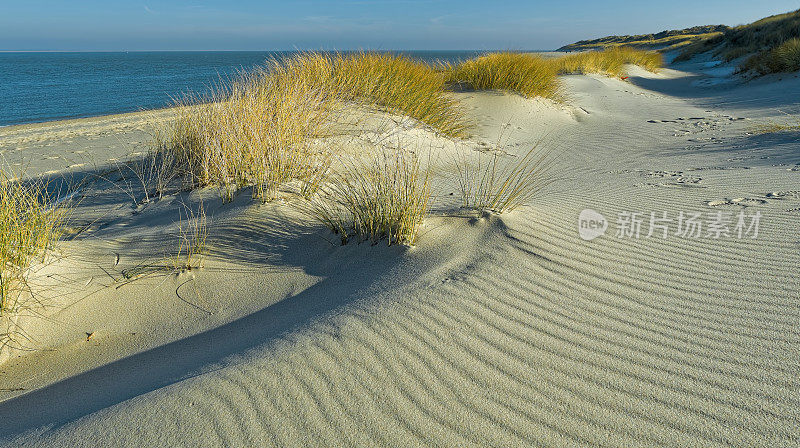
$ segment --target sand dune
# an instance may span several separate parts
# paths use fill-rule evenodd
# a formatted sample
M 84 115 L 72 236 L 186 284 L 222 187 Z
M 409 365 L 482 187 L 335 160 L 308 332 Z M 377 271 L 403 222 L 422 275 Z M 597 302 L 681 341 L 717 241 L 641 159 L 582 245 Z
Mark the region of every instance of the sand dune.
M 122 194 L 101 183 L 76 212 L 87 230 L 62 246 L 63 258 L 43 270 L 42 283 L 54 272 L 42 317 L 23 316 L 33 353 L 20 352 L 0 366 L 0 440 L 4 446 L 417 446 L 791 446 L 800 444 L 800 240 L 800 149 L 796 133 L 756 135 L 752 127 L 798 105 L 799 79 L 713 88 L 701 87 L 692 73 L 667 69 L 658 75 L 632 68 L 629 82 L 592 75 L 566 77 L 568 107 L 496 93 L 457 93 L 478 127 L 470 141 L 452 145 L 420 129 L 394 129 L 399 136 L 436 150 L 443 165 L 456 150 L 484 150 L 500 139 L 503 151 L 522 155 L 539 140 L 558 146 L 558 181 L 529 206 L 499 217 L 453 214 L 449 195 L 456 187 L 439 178 L 435 216 L 427 220 L 416 247 L 405 248 L 351 244 L 342 248 L 326 231 L 307 224 L 296 210 L 281 201 L 257 206 L 246 195 L 224 206 L 213 191 L 198 191 L 133 210 Z M 210 255 L 203 269 L 179 276 L 153 276 L 119 287 L 112 281 L 122 270 L 161 255 L 179 200 L 193 204 L 204 198 L 210 217 Z M 616 238 L 614 225 L 621 212 L 665 212 L 674 217 L 680 212 L 762 214 L 758 238 Z M 45 157 L 61 148 L 61 132 L 89 125 L 68 123 L 2 130 L 0 146 L 10 164 L 31 160 L 29 174 L 54 170 Z M 136 151 L 137 129 L 116 127 L 100 132 L 98 145 L 85 156 L 99 162 Z M 611 223 L 606 235 L 588 242 L 578 236 L 577 218 L 587 207 L 603 214 Z M 113 152 L 100 149 L 114 141 L 120 146 Z

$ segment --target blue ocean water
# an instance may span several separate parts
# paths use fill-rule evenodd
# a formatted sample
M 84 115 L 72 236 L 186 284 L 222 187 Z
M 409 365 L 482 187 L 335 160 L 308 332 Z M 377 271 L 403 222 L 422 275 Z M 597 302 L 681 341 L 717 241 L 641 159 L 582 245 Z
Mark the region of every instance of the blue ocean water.
M 221 80 L 235 76 L 238 71 L 251 69 L 272 57 L 282 57 L 292 53 L 282 52 L 129 52 L 100 53 L 96 52 L 52 53 L 47 52 L 15 53 L 0 53 L 0 126 L 71 118 L 95 116 L 165 107 L 186 92 L 204 93 Z M 475 56 L 478 51 L 408 51 L 403 53 L 420 60 L 453 62 Z

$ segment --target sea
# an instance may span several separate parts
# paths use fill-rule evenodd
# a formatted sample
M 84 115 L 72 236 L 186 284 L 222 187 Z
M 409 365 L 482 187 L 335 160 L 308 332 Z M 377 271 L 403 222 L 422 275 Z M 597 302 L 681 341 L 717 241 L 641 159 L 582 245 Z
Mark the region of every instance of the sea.
M 294 52 L 210 52 L 0 52 L 0 126 L 112 114 L 167 107 L 187 93 L 200 94 L 206 93 L 220 83 L 233 78 L 243 71 L 251 70 L 273 58 L 284 58 Z M 443 61 L 453 63 L 476 56 L 484 51 L 397 51 L 412 58 L 427 62 Z

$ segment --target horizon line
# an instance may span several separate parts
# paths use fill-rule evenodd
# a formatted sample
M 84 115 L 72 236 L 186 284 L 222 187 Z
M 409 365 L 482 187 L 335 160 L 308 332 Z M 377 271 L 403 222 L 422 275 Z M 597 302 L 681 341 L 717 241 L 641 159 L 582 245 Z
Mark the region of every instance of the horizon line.
M 502 51 L 525 52 L 554 52 L 558 49 L 477 49 L 473 48 L 465 49 L 427 49 L 401 48 L 387 49 L 371 48 L 349 49 L 294 49 L 275 49 L 253 50 L 221 49 L 185 50 L 185 49 L 135 50 L 31 50 L 0 50 L 0 53 L 133 53 L 156 52 L 311 52 L 315 51 L 326 52 L 346 52 L 369 51 L 385 52 L 394 51 L 437 51 L 448 52 L 471 51 L 480 52 L 485 51 L 489 52 Z

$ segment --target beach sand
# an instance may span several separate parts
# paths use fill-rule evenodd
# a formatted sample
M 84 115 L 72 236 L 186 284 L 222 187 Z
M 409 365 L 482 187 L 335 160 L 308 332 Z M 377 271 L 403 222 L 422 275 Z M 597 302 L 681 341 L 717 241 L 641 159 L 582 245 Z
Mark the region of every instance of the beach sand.
M 568 102 L 564 105 L 493 92 L 455 93 L 476 125 L 471 139 L 455 143 L 402 121 L 355 137 L 405 144 L 430 153 L 439 166 L 433 210 L 414 247 L 338 243 L 337 237 L 309 221 L 286 199 L 263 204 L 244 193 L 226 205 L 212 188 L 174 195 L 135 208 L 125 191 L 104 179 L 110 166 L 147 149 L 149 120 L 169 119 L 169 111 L 0 128 L 0 156 L 30 176 L 47 173 L 87 180 L 84 199 L 73 211 L 73 238 L 61 243 L 54 259 L 35 273 L 39 301 L 20 317 L 19 346 L 0 367 L 0 446 L 653 446 L 795 446 L 800 443 L 800 151 L 798 133 L 755 134 L 753 128 L 797 109 L 800 81 L 795 75 L 740 84 L 716 85 L 687 65 L 653 74 L 631 66 L 628 81 L 593 75 L 564 77 Z M 445 181 L 458 151 L 489 150 L 499 141 L 502 151 L 522 156 L 537 142 L 556 147 L 556 181 L 526 206 L 507 214 L 474 216 L 457 211 L 457 185 Z M 160 258 L 175 241 L 179 209 L 203 202 L 209 219 L 209 252 L 202 269 L 124 281 L 123 274 Z M 658 232 L 646 238 L 651 212 L 677 219 L 679 212 L 701 212 L 704 222 L 720 212 L 736 216 L 760 213 L 758 237 L 687 238 Z M 609 225 L 606 235 L 587 242 L 578 235 L 578 216 L 586 208 L 602 213 Z M 617 221 L 627 211 L 644 217 L 640 237 L 616 237 Z

